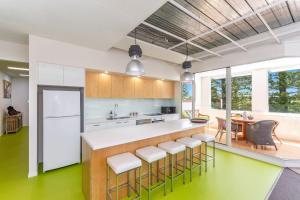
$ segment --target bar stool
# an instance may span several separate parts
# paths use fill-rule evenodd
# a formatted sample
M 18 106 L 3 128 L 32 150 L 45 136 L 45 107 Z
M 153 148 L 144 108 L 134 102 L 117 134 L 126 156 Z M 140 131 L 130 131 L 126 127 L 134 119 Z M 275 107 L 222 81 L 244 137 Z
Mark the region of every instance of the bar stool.
M 164 189 L 164 195 L 166 195 L 166 159 L 167 155 L 165 151 L 156 147 L 152 146 L 149 146 L 136 150 L 136 155 L 140 158 L 145 162 L 147 163 L 148 167 L 148 175 L 147 173 L 148 181 L 148 187 L 142 186 L 143 187 L 147 190 L 148 194 L 148 199 L 152 198 L 151 197 L 151 192 L 162 187 L 163 185 Z M 163 159 L 164 161 L 164 174 L 163 172 L 164 178 L 160 180 L 160 170 L 159 161 Z M 156 168 L 157 172 L 156 177 L 156 183 L 153 187 L 153 182 L 152 178 L 153 176 L 152 171 L 153 165 L 156 161 Z M 158 182 L 163 181 L 160 183 Z
M 142 164 L 141 160 L 131 153 L 127 152 L 128 153 L 124 153 L 113 156 L 107 158 L 107 174 L 106 178 L 107 182 L 106 185 L 107 199 L 112 199 L 112 197 L 111 193 L 114 189 L 116 192 L 116 199 L 119 200 L 119 188 L 124 187 L 122 186 L 127 186 L 127 196 L 130 197 L 130 189 L 134 190 L 136 194 L 136 196 L 132 199 L 141 199 L 141 168 Z M 134 178 L 135 182 L 135 184 L 133 188 L 130 184 L 130 172 L 134 170 L 136 173 L 136 170 L 138 170 L 139 176 L 139 188 L 137 192 L 136 187 L 136 177 Z M 116 176 L 116 186 L 112 188 L 110 188 L 110 170 L 112 170 Z M 127 183 L 124 184 L 119 186 L 119 176 L 124 173 L 127 173 Z
M 205 156 L 204 163 L 205 161 L 205 170 L 207 173 L 207 167 L 208 161 L 214 160 L 213 161 L 213 167 L 215 167 L 215 138 L 214 136 L 209 134 L 204 133 L 202 134 L 197 134 L 192 136 L 192 138 L 198 139 L 202 141 L 205 145 L 205 153 L 203 153 L 201 154 Z M 210 143 L 210 141 L 213 145 L 213 155 L 209 155 L 208 152 L 208 143 Z M 209 158 L 211 159 L 208 159 Z
M 171 182 L 171 193 L 173 190 L 173 184 L 174 178 L 176 178 L 182 175 L 183 177 L 183 184 L 185 184 L 185 178 L 186 160 L 186 149 L 185 145 L 173 141 L 169 141 L 167 142 L 166 142 L 158 144 L 158 147 L 162 149 L 168 153 L 169 159 L 169 174 L 168 178 L 170 178 Z M 183 157 L 182 162 L 183 160 L 183 165 L 180 165 L 177 158 L 178 154 L 183 153 Z M 175 169 L 176 174 L 174 176 L 174 156 L 175 158 Z M 178 166 L 183 167 L 180 169 L 178 169 Z M 181 171 L 178 173 L 176 172 Z
M 189 151 L 189 159 L 187 155 L 186 160 L 187 161 L 189 161 L 189 168 L 188 166 L 186 167 L 190 172 L 190 183 L 192 180 L 192 170 L 195 168 L 199 167 L 199 175 L 201 175 L 201 140 L 196 139 L 188 137 L 184 137 L 184 138 L 177 139 L 177 142 L 184 144 Z M 199 153 L 194 153 L 194 150 L 197 146 L 199 149 Z M 194 160 L 196 159 L 197 161 Z M 188 152 L 187 153 L 188 155 Z

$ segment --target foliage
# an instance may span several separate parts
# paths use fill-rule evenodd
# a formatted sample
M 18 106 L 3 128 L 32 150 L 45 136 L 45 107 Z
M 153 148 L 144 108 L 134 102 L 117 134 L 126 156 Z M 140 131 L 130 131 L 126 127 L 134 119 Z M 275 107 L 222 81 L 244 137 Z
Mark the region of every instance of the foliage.
M 192 97 L 193 93 L 192 88 L 192 83 L 183 83 L 182 86 L 182 97 L 183 101 L 192 101 Z
M 251 110 L 252 102 L 251 104 L 252 98 L 252 78 L 251 74 L 246 76 L 242 76 L 234 77 L 232 79 L 232 110 Z M 226 80 L 224 79 L 212 79 L 211 82 L 211 102 L 212 108 L 219 109 L 226 109 Z
M 277 72 L 269 72 L 269 111 L 271 112 L 294 113 L 300 113 L 300 69 L 296 70 L 293 70 Z

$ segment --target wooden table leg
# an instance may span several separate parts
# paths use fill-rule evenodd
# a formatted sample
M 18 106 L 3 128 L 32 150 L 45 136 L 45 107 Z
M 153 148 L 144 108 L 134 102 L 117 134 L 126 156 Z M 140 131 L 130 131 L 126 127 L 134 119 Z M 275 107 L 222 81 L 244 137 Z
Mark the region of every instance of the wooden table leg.
M 244 122 L 242 124 L 242 130 L 243 138 L 241 139 L 246 140 L 247 128 L 247 124 L 248 123 Z

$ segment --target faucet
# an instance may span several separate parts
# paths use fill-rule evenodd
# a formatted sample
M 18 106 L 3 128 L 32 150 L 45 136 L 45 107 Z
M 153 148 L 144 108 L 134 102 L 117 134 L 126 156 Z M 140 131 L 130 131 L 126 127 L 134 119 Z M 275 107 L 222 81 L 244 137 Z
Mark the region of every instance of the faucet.
M 117 115 L 117 112 L 118 104 L 114 104 L 113 117 L 114 119 Z

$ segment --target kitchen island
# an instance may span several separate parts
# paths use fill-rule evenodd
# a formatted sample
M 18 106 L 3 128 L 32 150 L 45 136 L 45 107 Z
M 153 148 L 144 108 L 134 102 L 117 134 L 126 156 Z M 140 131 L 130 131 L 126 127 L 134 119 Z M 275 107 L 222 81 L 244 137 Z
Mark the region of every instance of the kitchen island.
M 129 152 L 135 153 L 136 149 L 151 145 L 155 146 L 159 143 L 172 140 L 183 137 L 192 135 L 198 133 L 204 132 L 207 124 L 195 124 L 186 119 L 172 121 L 166 122 L 149 124 L 119 128 L 106 129 L 104 130 L 82 133 L 82 149 L 83 171 L 83 191 L 87 200 L 102 200 L 106 199 L 105 191 L 106 185 L 105 186 L 106 176 L 106 158 L 120 153 Z

